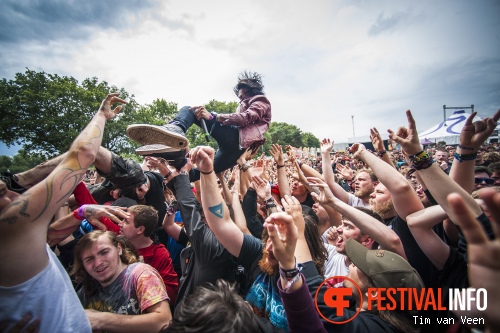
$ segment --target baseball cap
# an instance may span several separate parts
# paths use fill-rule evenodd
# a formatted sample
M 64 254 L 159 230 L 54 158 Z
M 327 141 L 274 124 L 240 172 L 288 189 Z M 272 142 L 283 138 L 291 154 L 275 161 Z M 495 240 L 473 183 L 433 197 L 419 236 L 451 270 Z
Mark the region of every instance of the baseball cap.
M 353 239 L 349 239 L 346 244 L 346 251 L 347 255 L 352 262 L 356 266 L 373 281 L 375 287 L 380 288 L 423 288 L 424 284 L 417 271 L 402 257 L 390 251 L 384 250 L 369 250 Z

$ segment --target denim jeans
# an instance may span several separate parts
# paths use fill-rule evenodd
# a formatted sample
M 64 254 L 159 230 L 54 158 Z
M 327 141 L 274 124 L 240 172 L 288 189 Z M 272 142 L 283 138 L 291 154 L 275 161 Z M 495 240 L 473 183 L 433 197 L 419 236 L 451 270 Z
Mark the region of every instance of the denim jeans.
M 218 145 L 218 149 L 215 154 L 214 161 L 214 169 L 215 173 L 219 173 L 236 165 L 236 161 L 243 153 L 247 149 L 240 149 L 239 144 L 239 131 L 238 127 L 231 125 L 227 126 L 223 126 L 215 120 L 205 120 L 207 128 L 210 134 L 216 141 Z M 202 128 L 199 120 L 197 120 L 193 110 L 189 110 L 189 105 L 181 108 L 175 118 L 170 123 L 181 127 L 185 132 L 194 124 Z M 190 180 L 195 181 L 200 179 L 200 173 L 198 169 L 193 169 L 190 175 Z

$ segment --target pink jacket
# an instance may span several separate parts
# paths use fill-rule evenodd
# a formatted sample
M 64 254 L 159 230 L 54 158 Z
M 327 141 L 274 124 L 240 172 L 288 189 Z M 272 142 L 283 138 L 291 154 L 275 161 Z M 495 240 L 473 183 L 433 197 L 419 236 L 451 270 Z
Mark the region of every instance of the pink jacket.
M 264 134 L 269 127 L 272 115 L 270 102 L 265 95 L 257 95 L 241 101 L 235 113 L 229 115 L 228 119 L 223 122 L 222 125 L 233 125 L 239 127 L 239 144 L 241 148 L 258 147 L 265 143 Z

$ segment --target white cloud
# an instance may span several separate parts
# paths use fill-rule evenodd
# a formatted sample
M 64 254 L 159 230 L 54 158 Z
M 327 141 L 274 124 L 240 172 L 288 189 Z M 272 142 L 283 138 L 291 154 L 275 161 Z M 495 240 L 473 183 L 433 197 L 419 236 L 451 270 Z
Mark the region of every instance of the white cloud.
M 19 41 L 8 45 L 0 43 L 1 59 L 5 65 L 0 73 L 9 78 L 26 67 L 81 79 L 94 76 L 134 93 L 139 102 L 148 103 L 158 97 L 184 105 L 205 103 L 212 99 L 227 101 L 236 99 L 232 92 L 238 73 L 246 68 L 263 73 L 265 88 L 273 107 L 273 120 L 289 122 L 321 139 L 327 136 L 339 142 L 352 135 L 352 114 L 354 118 L 356 136 L 367 135 L 370 127 L 376 126 L 380 131 L 406 124 L 405 109 L 412 109 L 419 128 L 428 128 L 442 119 L 442 104 L 475 104 L 484 117 L 491 114 L 500 103 L 499 34 L 498 3 L 493 0 L 470 4 L 466 1 L 421 1 L 417 3 L 386 1 L 369 2 L 361 1 L 264 1 L 238 2 L 221 0 L 213 1 L 178 1 L 155 2 L 156 7 L 135 12 L 133 7 L 118 17 L 109 16 L 113 28 L 85 28 L 89 35 L 82 39 L 58 37 L 48 43 Z

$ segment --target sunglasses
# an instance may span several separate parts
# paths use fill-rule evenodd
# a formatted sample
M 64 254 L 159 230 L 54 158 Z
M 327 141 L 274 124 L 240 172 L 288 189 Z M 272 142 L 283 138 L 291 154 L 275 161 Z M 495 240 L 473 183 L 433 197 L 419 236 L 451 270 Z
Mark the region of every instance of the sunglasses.
M 489 185 L 490 185 L 494 184 L 495 180 L 490 178 L 481 178 L 475 177 L 475 184 L 480 184 L 484 182 Z

